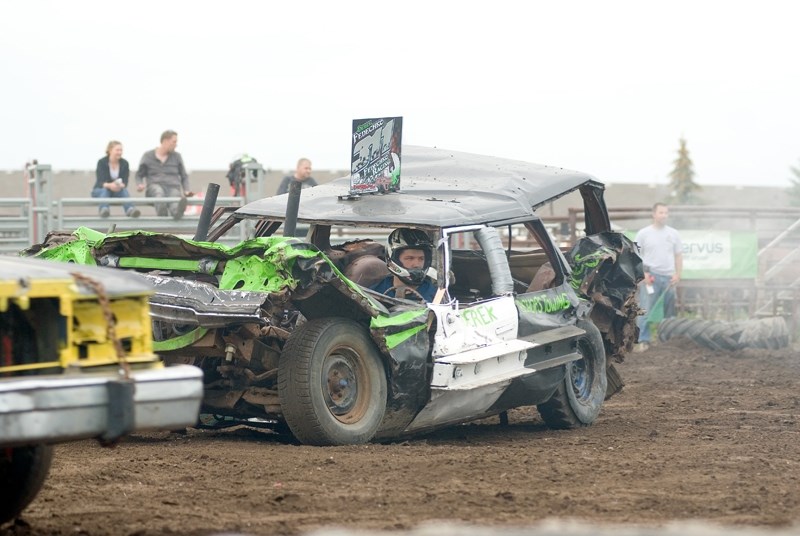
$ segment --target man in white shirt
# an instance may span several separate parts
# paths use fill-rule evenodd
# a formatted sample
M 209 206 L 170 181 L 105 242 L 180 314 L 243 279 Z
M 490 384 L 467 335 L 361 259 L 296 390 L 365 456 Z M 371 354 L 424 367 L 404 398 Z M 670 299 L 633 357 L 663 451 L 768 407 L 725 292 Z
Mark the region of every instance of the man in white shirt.
M 639 349 L 643 350 L 648 348 L 651 340 L 649 315 L 651 310 L 663 295 L 663 304 L 664 318 L 675 316 L 675 304 L 676 298 L 675 287 L 680 280 L 683 267 L 682 244 L 677 230 L 666 224 L 669 214 L 669 208 L 663 203 L 656 203 L 652 210 L 653 223 L 637 232 L 635 240 L 639 247 L 644 266 L 645 278 L 639 287 L 639 301 L 646 314 L 638 319 L 639 330 Z

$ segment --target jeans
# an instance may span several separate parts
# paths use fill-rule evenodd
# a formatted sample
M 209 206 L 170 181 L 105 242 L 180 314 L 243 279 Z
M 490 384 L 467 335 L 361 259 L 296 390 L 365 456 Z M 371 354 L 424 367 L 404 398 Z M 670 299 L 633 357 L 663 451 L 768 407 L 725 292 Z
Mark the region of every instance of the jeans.
M 145 193 L 146 197 L 183 197 L 183 191 L 180 185 L 172 185 L 157 183 L 147 184 Z M 180 219 L 183 215 L 183 211 L 176 201 L 171 203 L 153 203 L 154 207 L 158 216 L 164 217 L 169 215 L 174 219 Z M 185 210 L 185 203 L 182 208 Z
M 645 310 L 646 314 L 637 318 L 637 323 L 640 331 L 638 341 L 641 342 L 651 342 L 650 323 L 648 317 L 650 310 L 658 301 L 662 294 L 664 295 L 663 304 L 664 318 L 674 317 L 676 313 L 675 309 L 676 297 L 675 287 L 670 285 L 671 276 L 665 275 L 650 274 L 654 277 L 653 287 L 654 291 L 651 295 L 646 291 L 646 286 L 644 282 L 640 283 L 639 287 L 638 298 L 640 307 Z
M 117 192 L 114 192 L 108 189 L 100 187 L 102 188 L 92 188 L 91 197 L 96 198 L 129 198 L 130 195 L 126 187 Z M 134 205 L 130 203 L 125 203 L 123 207 L 126 214 L 130 211 L 134 209 Z M 98 210 L 109 209 L 109 204 L 100 204 Z

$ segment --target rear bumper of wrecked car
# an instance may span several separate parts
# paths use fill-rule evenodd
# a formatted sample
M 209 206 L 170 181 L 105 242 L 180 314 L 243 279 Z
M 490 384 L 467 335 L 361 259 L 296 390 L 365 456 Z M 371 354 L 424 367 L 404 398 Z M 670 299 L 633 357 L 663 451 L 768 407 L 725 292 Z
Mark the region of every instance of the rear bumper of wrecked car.
M 61 375 L 0 379 L 0 447 L 40 443 L 50 443 L 94 437 L 111 441 L 131 432 L 156 429 L 176 429 L 196 424 L 203 395 L 202 370 L 191 365 L 132 371 L 127 379 L 115 374 L 86 373 L 79 375 Z

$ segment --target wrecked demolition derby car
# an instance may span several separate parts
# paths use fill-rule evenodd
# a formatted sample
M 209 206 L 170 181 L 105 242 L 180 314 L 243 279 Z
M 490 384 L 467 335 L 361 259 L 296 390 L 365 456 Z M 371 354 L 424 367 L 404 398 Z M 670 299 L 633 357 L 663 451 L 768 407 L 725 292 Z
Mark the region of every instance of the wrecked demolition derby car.
M 620 360 L 636 339 L 636 284 L 642 277 L 642 266 L 633 244 L 621 234 L 611 232 L 601 184 L 586 174 L 527 163 L 435 149 L 403 147 L 402 193 L 350 197 L 347 177 L 303 191 L 296 223 L 310 226 L 304 240 L 275 236 L 286 220 L 288 195 L 271 197 L 243 206 L 222 220 L 218 211 L 207 241 L 199 242 L 159 233 L 129 232 L 106 235 L 83 229 L 69 235 L 54 235 L 28 252 L 51 259 L 124 268 L 146 274 L 157 290 L 151 301 L 156 351 L 169 363 L 194 364 L 204 370 L 206 423 L 284 424 L 300 442 L 317 445 L 340 445 L 394 438 L 498 414 L 519 406 L 536 406 L 545 422 L 556 429 L 589 425 L 597 418 L 604 400 L 623 385 L 611 362 Z M 430 273 L 438 290 L 432 303 L 389 297 L 368 289 L 387 274 L 383 241 L 398 226 L 425 231 L 435 246 Z M 584 202 L 586 236 L 565 254 L 552 239 L 535 209 L 576 190 Z M 229 248 L 215 242 L 236 225 L 250 225 L 253 238 Z
M 169 430 L 196 424 L 203 392 L 202 371 L 191 366 L 166 367 L 153 351 L 148 299 L 153 290 L 143 277 L 117 270 L 28 259 L 0 257 L 0 524 L 12 519 L 34 499 L 47 476 L 55 442 L 95 437 L 105 444 L 112 444 L 122 436 L 135 431 L 160 428 Z

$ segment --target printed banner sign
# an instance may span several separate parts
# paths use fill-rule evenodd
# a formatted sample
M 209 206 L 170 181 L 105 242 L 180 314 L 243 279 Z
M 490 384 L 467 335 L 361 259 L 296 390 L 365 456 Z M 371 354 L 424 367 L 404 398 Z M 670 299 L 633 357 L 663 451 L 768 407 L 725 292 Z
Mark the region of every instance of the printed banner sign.
M 400 171 L 402 135 L 402 117 L 359 119 L 353 121 L 352 132 L 352 157 L 350 194 L 395 192 L 400 190 Z
M 682 279 L 756 279 L 758 272 L 758 240 L 755 232 L 737 232 L 713 230 L 707 231 L 678 229 L 683 248 L 683 268 Z M 636 233 L 632 231 L 624 233 L 633 241 Z
M 756 233 L 752 232 L 708 231 L 679 230 L 683 246 L 684 271 L 682 275 L 683 279 L 748 279 L 757 277 L 758 267 L 758 245 Z

